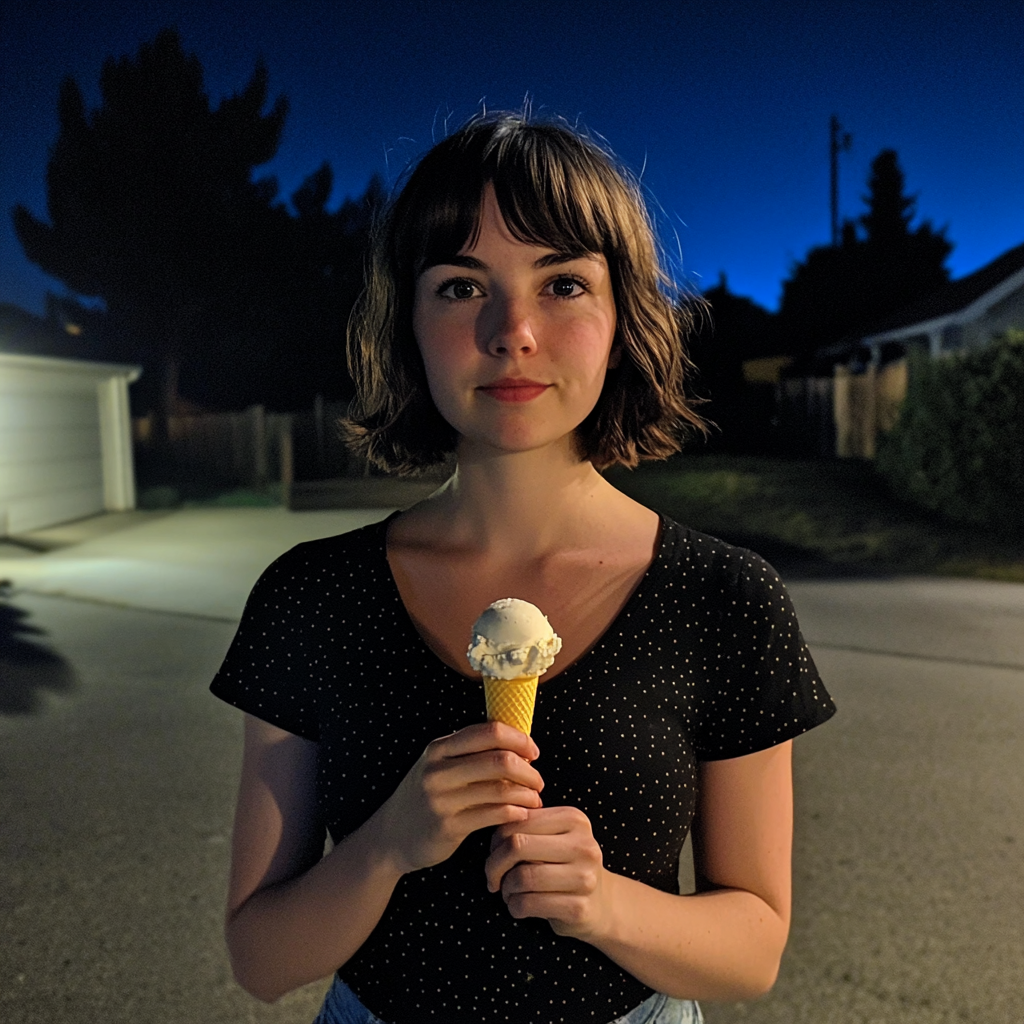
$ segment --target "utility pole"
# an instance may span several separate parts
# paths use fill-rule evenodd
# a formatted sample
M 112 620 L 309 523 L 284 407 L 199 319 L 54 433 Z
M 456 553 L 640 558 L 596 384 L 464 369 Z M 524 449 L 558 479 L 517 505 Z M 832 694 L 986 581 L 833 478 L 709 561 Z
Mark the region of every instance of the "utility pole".
M 852 138 L 850 134 L 843 131 L 836 115 L 832 115 L 830 119 L 830 165 L 831 205 L 831 223 L 832 247 L 840 245 L 839 213 L 838 204 L 838 153 L 849 151 L 852 143 Z

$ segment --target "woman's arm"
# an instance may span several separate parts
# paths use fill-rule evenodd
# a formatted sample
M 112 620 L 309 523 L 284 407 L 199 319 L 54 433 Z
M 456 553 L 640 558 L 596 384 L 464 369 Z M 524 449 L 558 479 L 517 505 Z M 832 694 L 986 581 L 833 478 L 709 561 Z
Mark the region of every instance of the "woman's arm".
M 693 832 L 694 859 L 698 893 L 686 897 L 666 893 L 624 876 L 611 874 L 610 917 L 604 934 L 590 942 L 645 984 L 678 998 L 731 1000 L 753 998 L 765 994 L 774 984 L 788 936 L 791 900 L 792 793 L 791 740 L 761 752 L 726 760 L 704 762 L 700 764 L 699 797 Z
M 732 759 L 702 763 L 693 838 L 698 894 L 683 896 L 663 892 L 634 879 L 605 870 L 588 818 L 574 807 L 541 808 L 530 812 L 528 821 L 500 826 L 492 839 L 492 853 L 485 866 L 489 888 L 500 889 L 513 917 L 546 917 L 556 934 L 572 936 L 594 945 L 644 984 L 677 998 L 732 1000 L 762 996 L 774 983 L 788 935 L 790 912 L 792 813 L 791 740 L 767 750 Z
M 270 1003 L 296 987 L 331 974 L 360 948 L 379 921 L 402 874 L 379 834 L 377 815 L 372 817 L 322 859 L 326 830 L 317 810 L 314 782 L 317 745 L 246 714 L 243 764 L 235 821 L 225 934 L 236 981 L 255 997 Z
M 470 831 L 521 819 L 539 803 L 543 780 L 529 762 L 538 752 L 527 735 L 501 722 L 477 723 L 431 742 L 391 795 L 368 820 L 321 859 L 326 831 L 317 809 L 315 790 L 316 744 L 247 715 L 242 773 L 234 832 L 226 927 L 226 936 L 236 980 L 251 994 L 268 1002 L 299 986 L 332 973 L 354 955 L 376 927 L 401 876 L 448 859 Z

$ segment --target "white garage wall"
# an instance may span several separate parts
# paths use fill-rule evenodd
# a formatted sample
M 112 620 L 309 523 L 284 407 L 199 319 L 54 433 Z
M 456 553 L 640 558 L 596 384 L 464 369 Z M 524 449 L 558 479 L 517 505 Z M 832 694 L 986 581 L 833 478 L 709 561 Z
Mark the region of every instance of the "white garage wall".
M 138 376 L 137 368 L 86 362 L 0 354 L 0 535 L 15 534 L 94 514 L 107 508 L 121 509 L 135 506 L 127 405 L 127 381 Z

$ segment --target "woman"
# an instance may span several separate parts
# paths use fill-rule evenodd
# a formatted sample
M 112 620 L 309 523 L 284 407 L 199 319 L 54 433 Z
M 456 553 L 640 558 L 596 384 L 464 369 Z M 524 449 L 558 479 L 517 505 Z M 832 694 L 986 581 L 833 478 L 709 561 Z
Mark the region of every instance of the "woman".
M 792 816 L 791 739 L 833 714 L 779 579 L 759 557 L 678 525 L 616 491 L 599 470 L 676 452 L 683 432 L 702 425 L 683 397 L 683 322 L 667 295 L 639 190 L 598 147 L 565 127 L 503 115 L 478 118 L 430 151 L 414 171 L 382 224 L 362 305 L 350 328 L 350 362 L 359 390 L 359 410 L 348 425 L 356 444 L 377 465 L 407 473 L 456 455 L 455 475 L 428 500 L 360 531 L 298 546 L 274 563 L 257 583 L 213 691 L 246 712 L 245 748 L 235 828 L 226 933 L 237 980 L 264 1001 L 337 970 L 319 1022 L 689 1022 L 702 1020 L 695 1000 L 760 996 L 773 985 L 789 929 Z M 564 642 L 560 656 L 541 684 L 532 738 L 502 723 L 483 723 L 483 690 L 464 657 L 471 625 L 486 605 L 511 595 L 541 607 Z M 698 893 L 678 895 L 677 858 L 692 822 Z M 324 856 L 325 826 L 336 845 Z

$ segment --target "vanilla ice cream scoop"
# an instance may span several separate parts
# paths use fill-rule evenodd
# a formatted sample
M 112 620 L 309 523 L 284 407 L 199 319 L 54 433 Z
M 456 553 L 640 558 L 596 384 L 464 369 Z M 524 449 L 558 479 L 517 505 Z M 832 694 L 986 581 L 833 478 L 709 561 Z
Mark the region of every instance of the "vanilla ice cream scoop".
M 549 669 L 562 646 L 562 641 L 554 632 L 547 619 L 539 609 L 531 603 L 515 598 L 504 598 L 493 603 L 479 617 L 473 627 L 470 644 L 467 655 L 472 668 L 493 679 L 509 680 L 540 676 Z

